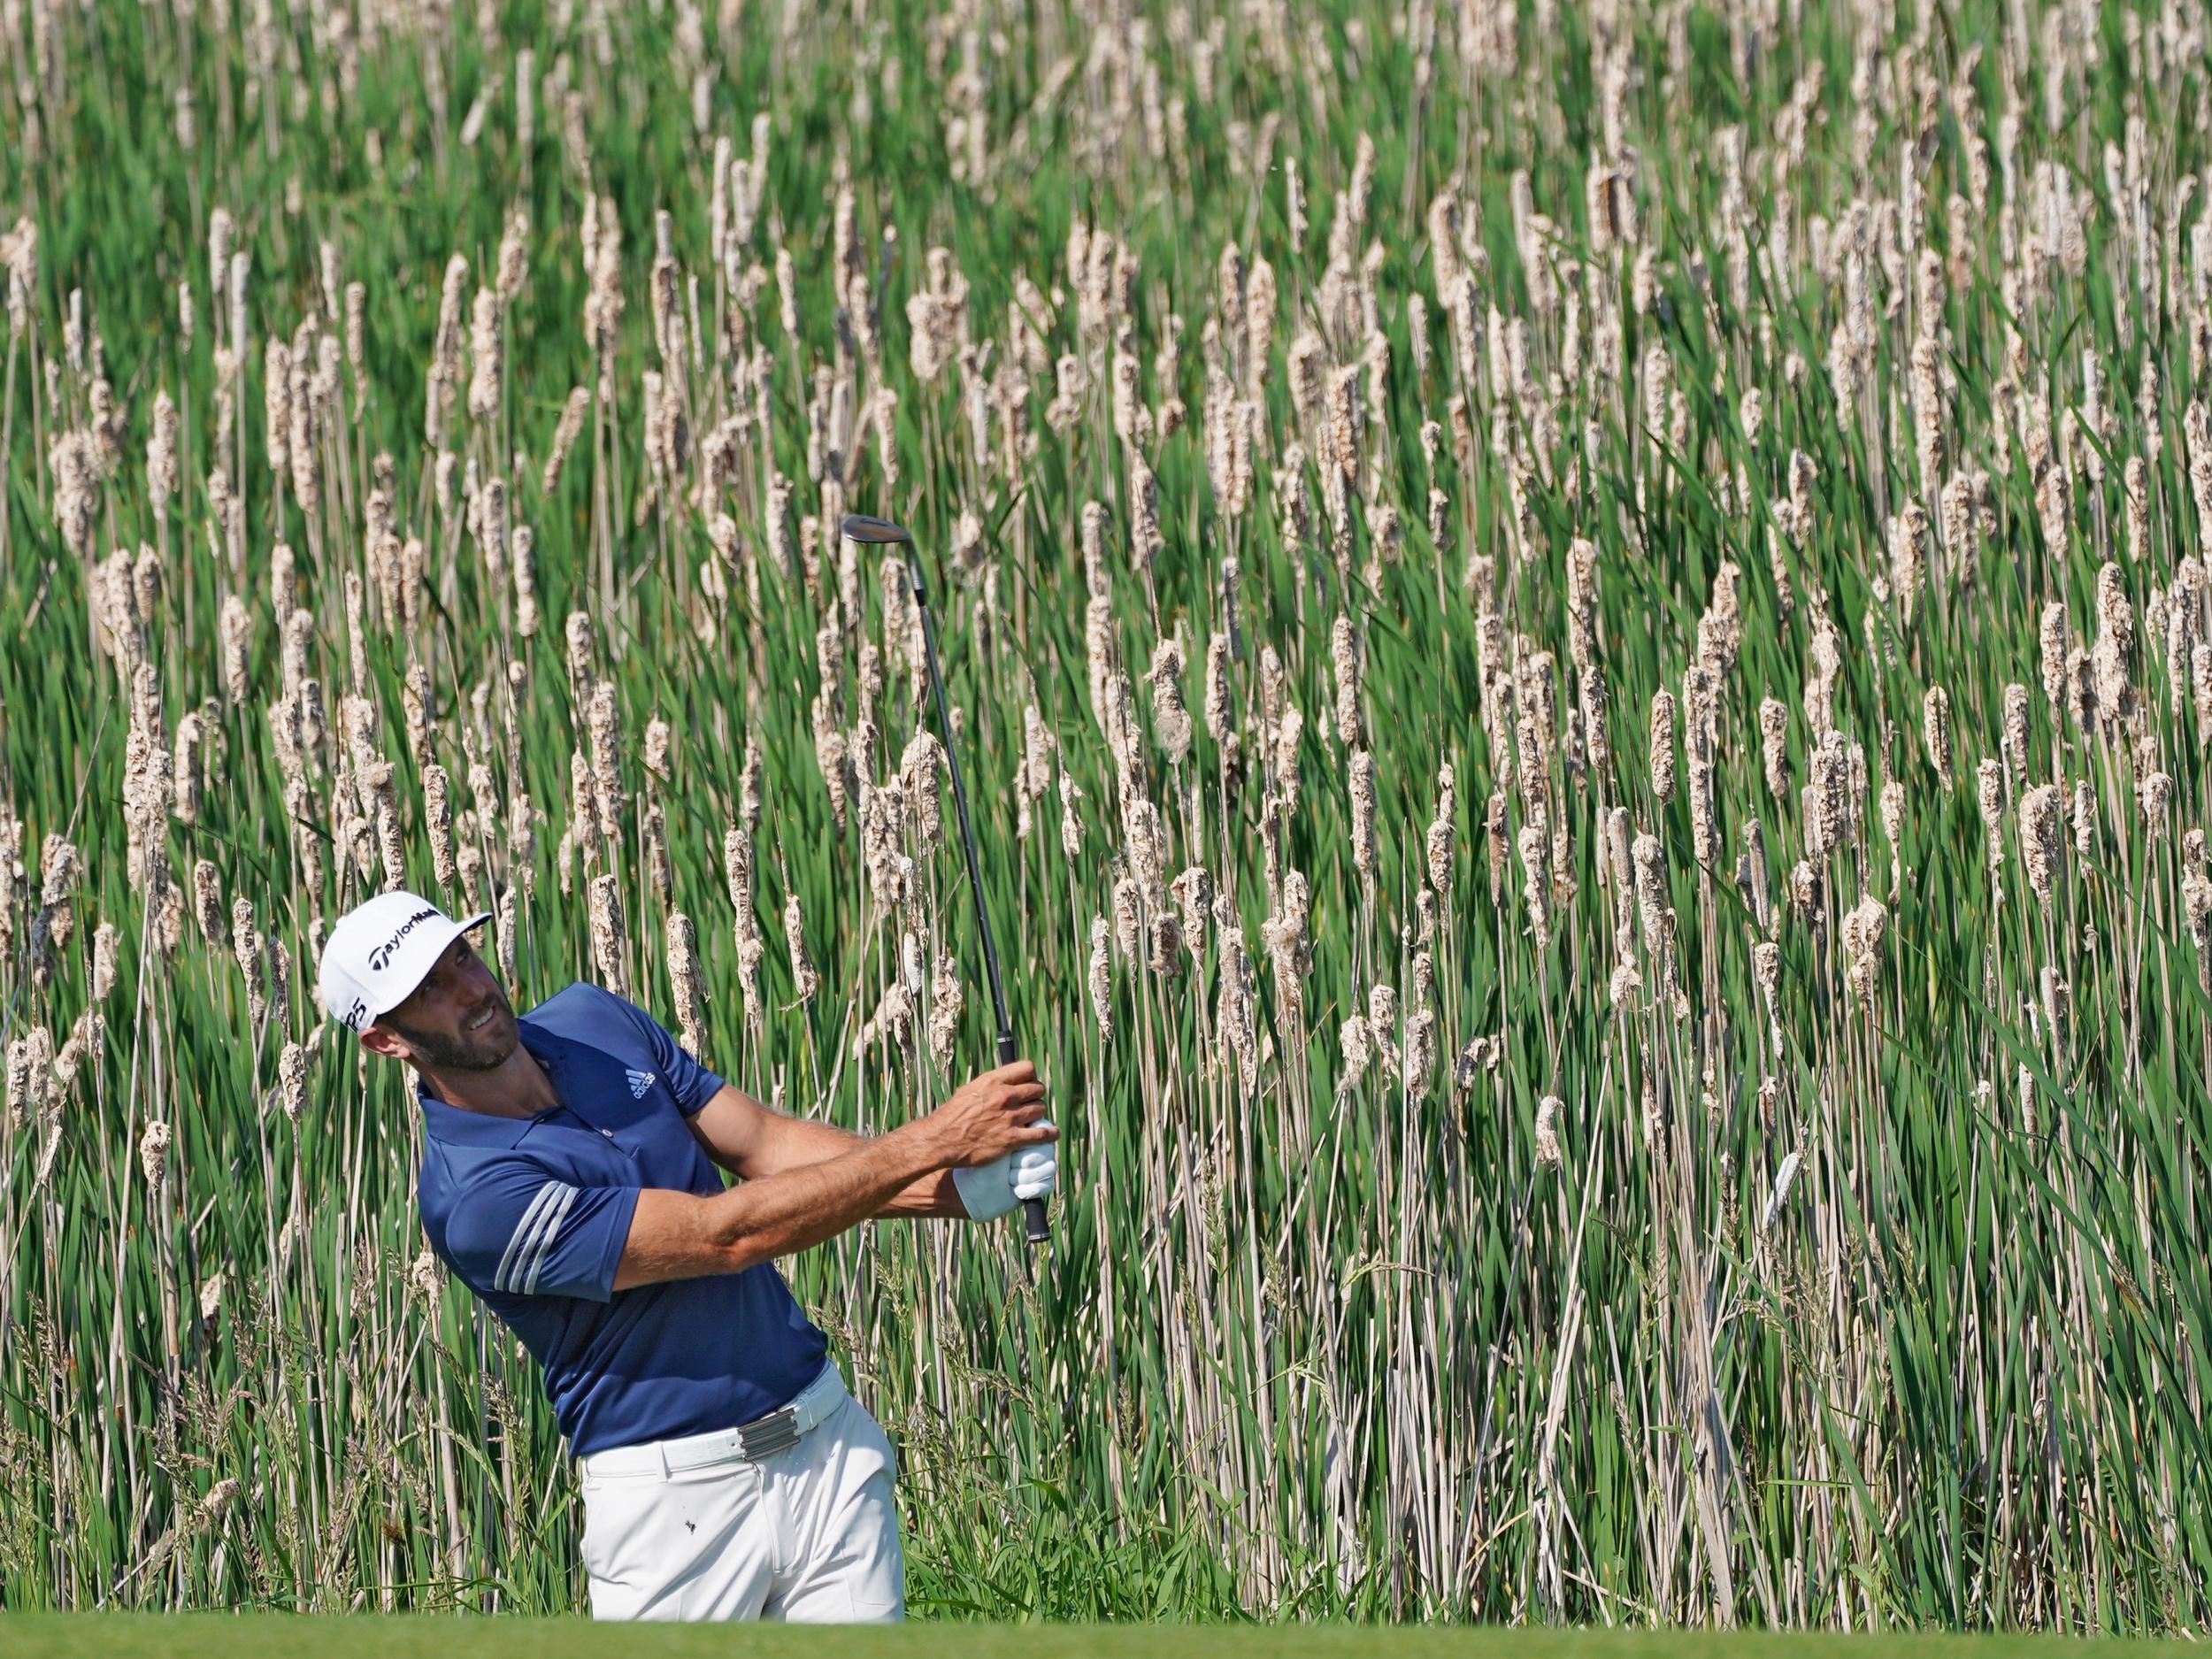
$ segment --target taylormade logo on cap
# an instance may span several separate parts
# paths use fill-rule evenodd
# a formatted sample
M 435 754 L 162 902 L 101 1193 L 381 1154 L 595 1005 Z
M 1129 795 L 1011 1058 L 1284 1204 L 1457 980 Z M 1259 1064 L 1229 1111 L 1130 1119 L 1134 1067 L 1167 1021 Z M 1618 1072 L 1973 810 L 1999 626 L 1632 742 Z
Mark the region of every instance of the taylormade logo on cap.
M 371 950 L 368 956 L 368 966 L 372 972 L 381 973 L 388 966 L 399 945 L 420 922 L 441 917 L 441 912 L 432 906 L 426 905 L 407 918 L 391 936 Z
M 406 1000 L 435 965 L 455 938 L 490 918 L 491 911 L 483 911 L 457 921 L 427 899 L 411 893 L 397 891 L 375 895 L 339 919 L 324 947 L 319 966 L 319 993 L 326 1012 L 357 1034 L 366 1025 Z

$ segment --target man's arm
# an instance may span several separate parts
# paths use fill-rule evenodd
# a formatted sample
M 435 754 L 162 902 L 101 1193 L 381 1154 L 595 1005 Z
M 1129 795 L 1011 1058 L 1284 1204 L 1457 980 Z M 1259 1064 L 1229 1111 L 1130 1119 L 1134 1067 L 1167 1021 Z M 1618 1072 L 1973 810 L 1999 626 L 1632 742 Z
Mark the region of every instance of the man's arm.
M 924 1175 L 934 1159 L 919 1137 L 895 1132 L 829 1160 L 733 1187 L 709 1198 L 662 1188 L 641 1191 L 612 1286 L 615 1291 L 665 1280 L 738 1271 L 831 1238 L 879 1212 L 890 1197 Z
M 645 1040 L 694 1135 L 713 1162 L 751 1182 L 844 1156 L 864 1142 L 863 1138 L 825 1124 L 788 1117 L 762 1104 L 713 1072 L 644 1010 L 608 991 L 600 994 L 630 1018 Z M 873 1215 L 967 1217 L 968 1213 L 949 1170 L 926 1171 L 886 1199 Z
M 1056 1140 L 1057 1132 L 1042 1124 L 1044 1091 L 1027 1062 L 1019 1062 L 979 1076 L 929 1114 L 877 1138 L 852 1138 L 849 1151 L 705 1196 L 664 1189 L 639 1191 L 611 1287 L 615 1292 L 660 1281 L 737 1271 L 826 1240 L 879 1213 L 900 1194 L 934 1172 L 992 1161 L 1016 1148 Z
M 868 1139 L 828 1124 L 780 1113 L 726 1082 L 703 1108 L 685 1120 L 711 1160 L 751 1183 L 821 1164 L 872 1143 Z M 949 1169 L 937 1169 L 922 1173 L 890 1195 L 872 1215 L 895 1217 L 966 1217 Z

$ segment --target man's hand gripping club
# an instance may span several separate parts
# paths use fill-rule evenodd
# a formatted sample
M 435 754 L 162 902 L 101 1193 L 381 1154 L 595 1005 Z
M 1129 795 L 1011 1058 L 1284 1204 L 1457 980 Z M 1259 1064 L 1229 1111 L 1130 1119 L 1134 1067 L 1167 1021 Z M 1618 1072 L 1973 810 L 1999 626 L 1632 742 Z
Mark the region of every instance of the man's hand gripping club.
M 971 1219 L 987 1220 L 1006 1214 L 1025 1200 L 1049 1196 L 1056 1185 L 1056 1130 L 1041 1113 L 1031 1126 L 1046 1132 L 1041 1139 L 1023 1144 L 985 1163 L 954 1165 L 952 1174 L 963 1206 Z M 1042 1096 L 1042 1085 L 1034 1083 L 1035 1071 L 1031 1062 L 1017 1060 L 980 1075 L 947 1102 L 940 1111 L 950 1110 L 968 1091 L 982 1087 L 995 1079 L 1028 1079 Z

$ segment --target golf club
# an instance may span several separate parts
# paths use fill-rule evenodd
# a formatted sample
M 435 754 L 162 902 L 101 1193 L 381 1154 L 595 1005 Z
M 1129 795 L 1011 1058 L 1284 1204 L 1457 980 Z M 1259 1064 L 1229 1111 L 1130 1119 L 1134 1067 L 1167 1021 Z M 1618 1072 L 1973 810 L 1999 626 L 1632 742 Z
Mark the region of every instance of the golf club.
M 1017 1056 L 964 794 L 938 664 L 934 630 L 918 555 L 910 534 L 903 526 L 885 518 L 850 513 L 841 520 L 841 534 L 854 541 L 869 545 L 903 544 L 914 555 L 906 564 L 923 625 L 926 659 L 949 765 L 967 865 L 977 909 L 996 1023 L 996 1048 L 1000 1065 L 1010 1064 Z M 1041 1197 L 1023 1199 L 1026 1241 L 1033 1246 L 1049 1240 L 1045 1201 Z

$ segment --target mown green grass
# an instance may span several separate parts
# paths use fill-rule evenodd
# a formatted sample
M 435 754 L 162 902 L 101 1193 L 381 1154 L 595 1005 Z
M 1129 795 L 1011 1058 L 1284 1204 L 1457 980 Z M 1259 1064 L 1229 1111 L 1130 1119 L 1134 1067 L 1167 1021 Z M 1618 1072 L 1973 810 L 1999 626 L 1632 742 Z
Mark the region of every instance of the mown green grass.
M 575 1655 L 728 1655 L 732 1659 L 786 1659 L 833 1652 L 856 1659 L 955 1652 L 969 1659 L 2023 1659 L 2061 1652 L 2085 1656 L 2141 1651 L 2142 1643 L 2010 1636 L 1969 1637 L 1922 1634 L 1723 1633 L 1456 1630 L 1320 1624 L 1279 1627 L 1037 1624 L 1000 1626 L 811 1629 L 780 1625 L 602 1625 L 568 1619 L 457 1620 L 416 1616 L 297 1618 L 274 1616 L 0 1616 L 0 1642 L 21 1659 L 246 1659 L 288 1653 L 303 1659 L 373 1659 L 435 1653 L 442 1659 L 499 1659 L 519 1653 L 556 1659 Z

